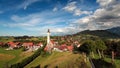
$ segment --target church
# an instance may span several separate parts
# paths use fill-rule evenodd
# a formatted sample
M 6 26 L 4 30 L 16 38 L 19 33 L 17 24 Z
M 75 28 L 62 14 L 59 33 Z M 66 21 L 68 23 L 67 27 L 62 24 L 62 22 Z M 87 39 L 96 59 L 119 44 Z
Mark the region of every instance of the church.
M 65 45 L 67 44 L 58 45 L 60 46 L 56 45 L 56 43 L 52 40 L 50 38 L 50 30 L 48 28 L 47 35 L 47 44 L 45 48 L 44 47 L 44 51 L 51 53 L 52 53 L 52 51 L 64 52 L 65 51 L 71 51 L 72 53 L 73 48 L 74 47 L 70 45 L 70 46 Z
M 47 35 L 47 44 L 44 50 L 50 53 L 52 52 L 52 50 L 54 47 L 55 46 L 54 41 L 53 42 L 50 38 L 50 30 L 48 28 Z

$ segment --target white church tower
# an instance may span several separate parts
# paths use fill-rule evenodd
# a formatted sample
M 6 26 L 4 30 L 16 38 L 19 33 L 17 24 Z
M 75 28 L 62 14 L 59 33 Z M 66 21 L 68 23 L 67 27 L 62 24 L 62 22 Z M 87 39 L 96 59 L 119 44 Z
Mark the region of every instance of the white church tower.
M 47 37 L 47 44 L 50 44 L 50 30 L 48 28 Z
M 48 28 L 47 35 L 47 44 L 44 50 L 50 53 L 52 53 L 52 48 L 53 50 L 54 44 L 51 42 L 50 37 L 50 30 Z

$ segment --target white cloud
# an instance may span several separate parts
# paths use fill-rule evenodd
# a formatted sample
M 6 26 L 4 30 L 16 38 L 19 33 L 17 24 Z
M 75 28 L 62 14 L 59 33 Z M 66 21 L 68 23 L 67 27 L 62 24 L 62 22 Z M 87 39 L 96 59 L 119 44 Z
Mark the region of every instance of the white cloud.
M 69 3 L 63 8 L 65 11 L 72 12 L 77 8 L 76 5 L 77 2 L 71 2 Z
M 64 35 L 69 34 L 73 34 L 80 31 L 80 29 L 75 29 L 77 28 L 73 26 L 69 26 L 69 25 L 65 27 L 57 27 L 57 26 L 53 28 L 51 28 L 52 31 L 51 32 L 57 35 Z M 55 28 L 57 29 L 54 29 Z
M 23 27 L 36 26 L 40 21 L 41 23 L 42 19 L 36 17 L 35 18 L 33 14 L 33 17 L 29 16 L 21 17 L 16 15 L 12 15 L 14 16 L 11 16 L 11 20 L 12 20 L 16 23 L 8 24 L 8 26 L 15 27 Z
M 28 6 L 36 2 L 40 1 L 42 0 L 26 0 L 17 7 L 19 8 L 23 8 L 25 11 L 28 7 Z
M 77 19 L 74 21 L 72 21 L 71 25 L 75 27 L 76 29 L 80 29 L 78 31 L 89 29 L 91 30 L 106 29 L 114 27 L 120 26 L 120 6 L 119 8 L 120 4 L 120 1 L 117 2 L 116 0 L 117 3 L 111 4 L 112 3 L 108 4 L 111 6 L 103 6 L 97 9 L 92 13 L 91 11 L 90 15 L 88 11 L 88 15 L 81 18 Z M 86 13 L 87 15 L 87 12 L 79 10 L 74 9 L 76 10 L 76 15 L 80 15 Z M 76 31 L 77 33 L 77 30 Z
M 113 4 L 117 1 L 115 0 L 97 0 L 97 2 L 101 5 L 99 6 L 105 7 L 109 5 Z
M 82 18 L 81 18 L 75 21 L 74 23 L 81 24 L 86 24 L 90 22 L 90 18 L 88 17 L 84 17 Z
M 42 11 L 44 12 L 30 14 L 28 15 L 23 16 L 15 15 L 11 16 L 11 20 L 14 22 L 10 23 L 4 23 L 4 26 L 7 27 L 16 28 L 16 27 L 21 29 L 29 31 L 40 32 L 40 34 L 41 34 L 45 35 L 47 30 L 47 29 L 51 29 L 52 35 L 62 35 L 74 33 L 79 29 L 75 29 L 75 28 L 74 26 L 70 26 L 69 24 L 71 23 L 68 23 L 68 25 L 69 26 L 64 26 L 64 25 L 63 23 L 70 22 L 74 21 L 70 19 L 65 17 L 61 17 L 65 14 L 60 11 L 59 10 L 57 14 L 57 12 L 49 11 Z
M 58 10 L 57 6 L 56 8 L 55 6 L 53 9 L 54 12 Z
M 74 13 L 74 15 L 79 16 L 82 14 L 82 11 L 78 9 L 76 9 Z
M 75 2 L 70 2 L 63 8 L 64 10 L 69 12 L 72 13 L 74 14 L 72 15 L 81 16 L 83 14 L 90 15 L 88 14 L 92 14 L 92 12 L 90 11 L 86 11 L 80 10 L 80 9 L 76 4 L 78 3 L 74 1 Z
M 74 14 L 74 15 L 79 16 L 83 14 L 89 15 L 93 12 L 91 11 L 82 11 L 79 9 L 75 9 Z
M 30 15 L 21 16 L 15 15 L 11 16 L 11 20 L 14 22 L 10 23 L 4 23 L 5 28 L 6 27 L 8 27 L 17 28 L 15 27 L 20 28 L 25 30 L 34 31 L 40 31 L 42 27 L 42 29 L 45 28 L 43 29 L 53 28 L 54 29 L 59 27 L 54 27 L 56 28 L 52 27 L 57 25 L 56 24 L 62 23 L 65 22 L 66 24 L 66 19 L 63 17 L 60 16 L 65 14 L 61 12 L 59 12 L 59 15 L 57 12 L 49 11 L 42 11 L 44 12 L 29 14 Z

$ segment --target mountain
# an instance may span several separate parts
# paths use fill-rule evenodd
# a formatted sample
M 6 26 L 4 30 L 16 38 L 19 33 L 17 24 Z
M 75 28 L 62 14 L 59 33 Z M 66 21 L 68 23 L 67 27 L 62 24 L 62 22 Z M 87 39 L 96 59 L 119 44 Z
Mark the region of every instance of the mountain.
M 97 36 L 103 38 L 120 38 L 120 36 L 116 34 L 106 30 L 84 30 L 86 31 L 79 32 L 73 35 L 90 35 Z
M 106 30 L 112 33 L 114 33 L 120 36 L 120 27 L 113 27 L 115 28 L 108 29 Z

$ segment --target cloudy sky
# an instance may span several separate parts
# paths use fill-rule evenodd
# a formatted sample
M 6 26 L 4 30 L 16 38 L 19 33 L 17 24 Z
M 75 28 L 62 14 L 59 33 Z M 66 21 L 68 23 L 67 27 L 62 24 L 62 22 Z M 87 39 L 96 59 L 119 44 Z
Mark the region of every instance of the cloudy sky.
M 21 36 L 25 35 L 34 36 L 41 36 L 46 35 L 47 29 L 50 29 L 52 35 L 57 35 L 72 34 L 81 31 L 89 29 L 90 30 L 97 30 L 106 29 L 114 27 L 120 26 L 120 0 L 0 0 L 0 36 Z

